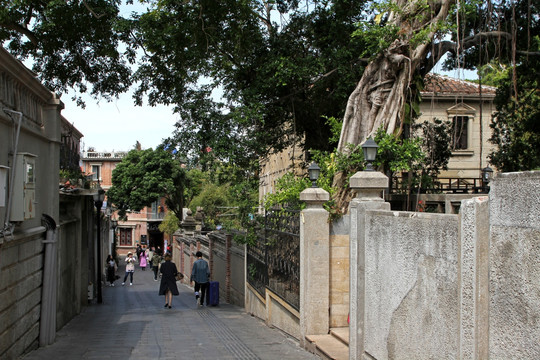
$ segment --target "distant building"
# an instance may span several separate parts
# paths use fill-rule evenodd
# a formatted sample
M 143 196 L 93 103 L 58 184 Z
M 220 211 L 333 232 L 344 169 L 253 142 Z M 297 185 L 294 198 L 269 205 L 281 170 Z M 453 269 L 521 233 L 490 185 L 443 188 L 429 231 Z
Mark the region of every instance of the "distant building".
M 163 198 L 138 212 L 128 212 L 126 221 L 118 221 L 118 225 L 116 231 L 116 250 L 118 255 L 123 256 L 130 252 L 134 252 L 138 244 L 145 248 L 149 246 L 164 249 L 164 244 L 166 240 L 163 233 L 158 228 L 162 221 L 167 210 Z M 117 165 L 121 162 L 128 152 L 124 151 L 108 152 L 98 152 L 91 149 L 81 153 L 82 172 L 93 182 L 99 182 L 102 188 L 106 191 L 112 186 L 112 174 Z M 113 218 L 118 220 L 118 217 L 112 208 L 113 212 L 108 214 Z M 104 207 L 108 206 L 105 202 Z
M 449 121 L 453 124 L 452 143 L 452 155 L 449 161 L 448 170 L 441 172 L 440 177 L 461 178 L 480 178 L 482 169 L 488 165 L 488 156 L 495 146 L 488 141 L 491 136 L 490 122 L 495 111 L 494 99 L 496 94 L 496 88 L 466 81 L 438 75 L 428 74 L 425 89 L 422 93 L 421 114 L 418 122 L 429 121 L 436 119 Z

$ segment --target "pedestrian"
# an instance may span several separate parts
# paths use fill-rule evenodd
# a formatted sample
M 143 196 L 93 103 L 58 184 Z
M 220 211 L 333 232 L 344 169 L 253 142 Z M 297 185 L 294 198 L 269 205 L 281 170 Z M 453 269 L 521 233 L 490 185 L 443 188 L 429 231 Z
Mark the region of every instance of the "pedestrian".
M 152 260 L 154 252 L 154 248 L 152 247 L 148 247 L 146 250 L 146 256 L 148 263 L 148 267 L 152 268 Z
M 140 258 L 140 254 L 142 250 L 142 248 L 140 244 L 137 244 L 136 250 L 136 254 L 137 258 Z
M 191 283 L 195 282 L 194 290 L 195 292 L 196 301 L 199 306 L 203 305 L 206 294 L 207 288 L 208 290 L 210 272 L 208 264 L 202 257 L 202 252 L 197 250 L 196 254 L 197 260 L 194 262 L 192 270 L 190 279 Z M 208 307 L 208 298 L 205 303 Z
M 145 271 L 147 264 L 147 260 L 145 251 L 141 251 L 139 258 L 139 264 L 142 270 Z
M 172 301 L 173 295 L 180 295 L 176 283 L 176 276 L 178 272 L 176 265 L 171 260 L 171 254 L 166 254 L 164 258 L 165 262 L 161 264 L 160 271 L 162 275 L 161 280 L 159 291 L 159 295 L 165 295 L 166 302 L 164 307 L 170 309 L 172 306 Z
M 109 283 L 109 286 L 114 286 L 114 282 L 116 278 L 115 276 L 116 264 L 116 263 L 113 257 L 109 254 L 106 261 L 106 267 L 107 269 L 106 274 L 106 278 Z
M 135 268 L 135 260 L 133 257 L 133 253 L 129 251 L 125 260 L 126 264 L 126 270 L 123 282 L 122 281 L 122 286 L 124 286 L 127 279 L 128 275 L 130 276 L 130 286 L 132 285 L 133 281 L 133 275 Z
M 154 281 L 157 281 L 158 271 L 161 261 L 162 260 L 160 254 L 159 256 L 158 252 L 154 252 L 154 254 L 152 258 L 152 269 L 154 273 Z

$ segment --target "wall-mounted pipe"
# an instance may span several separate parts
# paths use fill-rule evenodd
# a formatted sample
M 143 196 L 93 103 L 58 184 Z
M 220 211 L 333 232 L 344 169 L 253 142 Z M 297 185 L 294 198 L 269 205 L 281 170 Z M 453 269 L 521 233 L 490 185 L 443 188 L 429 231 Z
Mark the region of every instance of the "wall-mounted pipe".
M 39 345 L 42 346 L 50 345 L 54 342 L 56 334 L 56 325 L 57 287 L 57 225 L 54 219 L 46 214 L 42 214 L 42 223 L 46 228 L 46 239 L 43 241 L 44 247 L 43 282 L 42 290 L 41 311 L 39 339 Z
M 5 108 L 2 110 L 6 113 L 14 120 L 9 114 L 15 114 L 19 116 L 13 153 L 12 160 L 11 173 L 9 187 L 8 196 L 7 209 L 4 221 L 4 227 L 3 232 L 5 237 L 5 231 L 11 227 L 10 222 L 13 195 L 14 179 L 15 177 L 17 160 L 18 144 L 23 115 L 22 112 L 15 111 L 10 109 Z

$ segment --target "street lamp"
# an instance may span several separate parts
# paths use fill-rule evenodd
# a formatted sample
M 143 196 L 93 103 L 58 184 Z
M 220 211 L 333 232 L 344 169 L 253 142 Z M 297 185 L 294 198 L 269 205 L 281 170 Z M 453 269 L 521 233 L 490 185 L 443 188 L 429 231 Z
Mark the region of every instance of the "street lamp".
M 113 230 L 113 237 L 111 247 L 111 253 L 114 257 L 115 255 L 115 251 L 114 251 L 116 244 L 116 230 L 118 225 L 118 221 L 115 219 L 111 219 L 110 223 Z
M 489 182 L 490 182 L 493 175 L 493 171 L 489 166 L 482 169 L 482 182 L 484 190 L 484 191 L 489 192 Z
M 97 193 L 93 195 L 94 204 L 96 208 L 96 214 L 97 236 L 97 268 L 96 272 L 97 292 L 97 302 L 102 304 L 102 279 L 101 248 L 101 242 L 100 215 L 104 200 L 105 196 L 105 192 L 98 183 Z
M 371 137 L 366 140 L 362 146 L 365 161 L 368 163 L 365 169 L 365 171 L 374 171 L 374 169 L 372 164 L 376 157 L 377 153 L 378 146 L 374 140 Z
M 319 177 L 320 173 L 320 168 L 316 162 L 313 162 L 308 169 L 308 172 L 309 178 L 312 182 L 312 188 L 317 188 L 317 181 Z

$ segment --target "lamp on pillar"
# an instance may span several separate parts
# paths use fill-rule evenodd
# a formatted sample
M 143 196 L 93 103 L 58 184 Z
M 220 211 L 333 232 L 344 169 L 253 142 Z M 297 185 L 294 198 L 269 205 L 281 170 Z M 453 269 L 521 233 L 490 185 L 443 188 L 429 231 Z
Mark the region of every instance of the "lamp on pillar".
M 368 163 L 365 169 L 365 171 L 374 171 L 374 169 L 372 164 L 376 157 L 377 153 L 378 146 L 374 140 L 371 137 L 366 140 L 362 146 L 365 161 Z
M 319 177 L 320 173 L 320 168 L 316 162 L 313 162 L 308 169 L 308 172 L 309 178 L 312 182 L 312 188 L 317 188 L 317 181 Z
M 97 192 L 93 196 L 94 204 L 96 208 L 96 215 L 97 237 L 96 241 L 97 245 L 97 253 L 96 264 L 97 262 L 96 271 L 97 295 L 97 302 L 102 304 L 102 276 L 101 251 L 101 242 L 100 215 L 104 200 L 105 196 L 105 192 L 98 183 Z
M 490 167 L 486 167 L 482 169 L 482 183 L 484 191 L 487 192 L 489 191 L 489 182 L 490 182 L 493 175 L 493 171 Z

